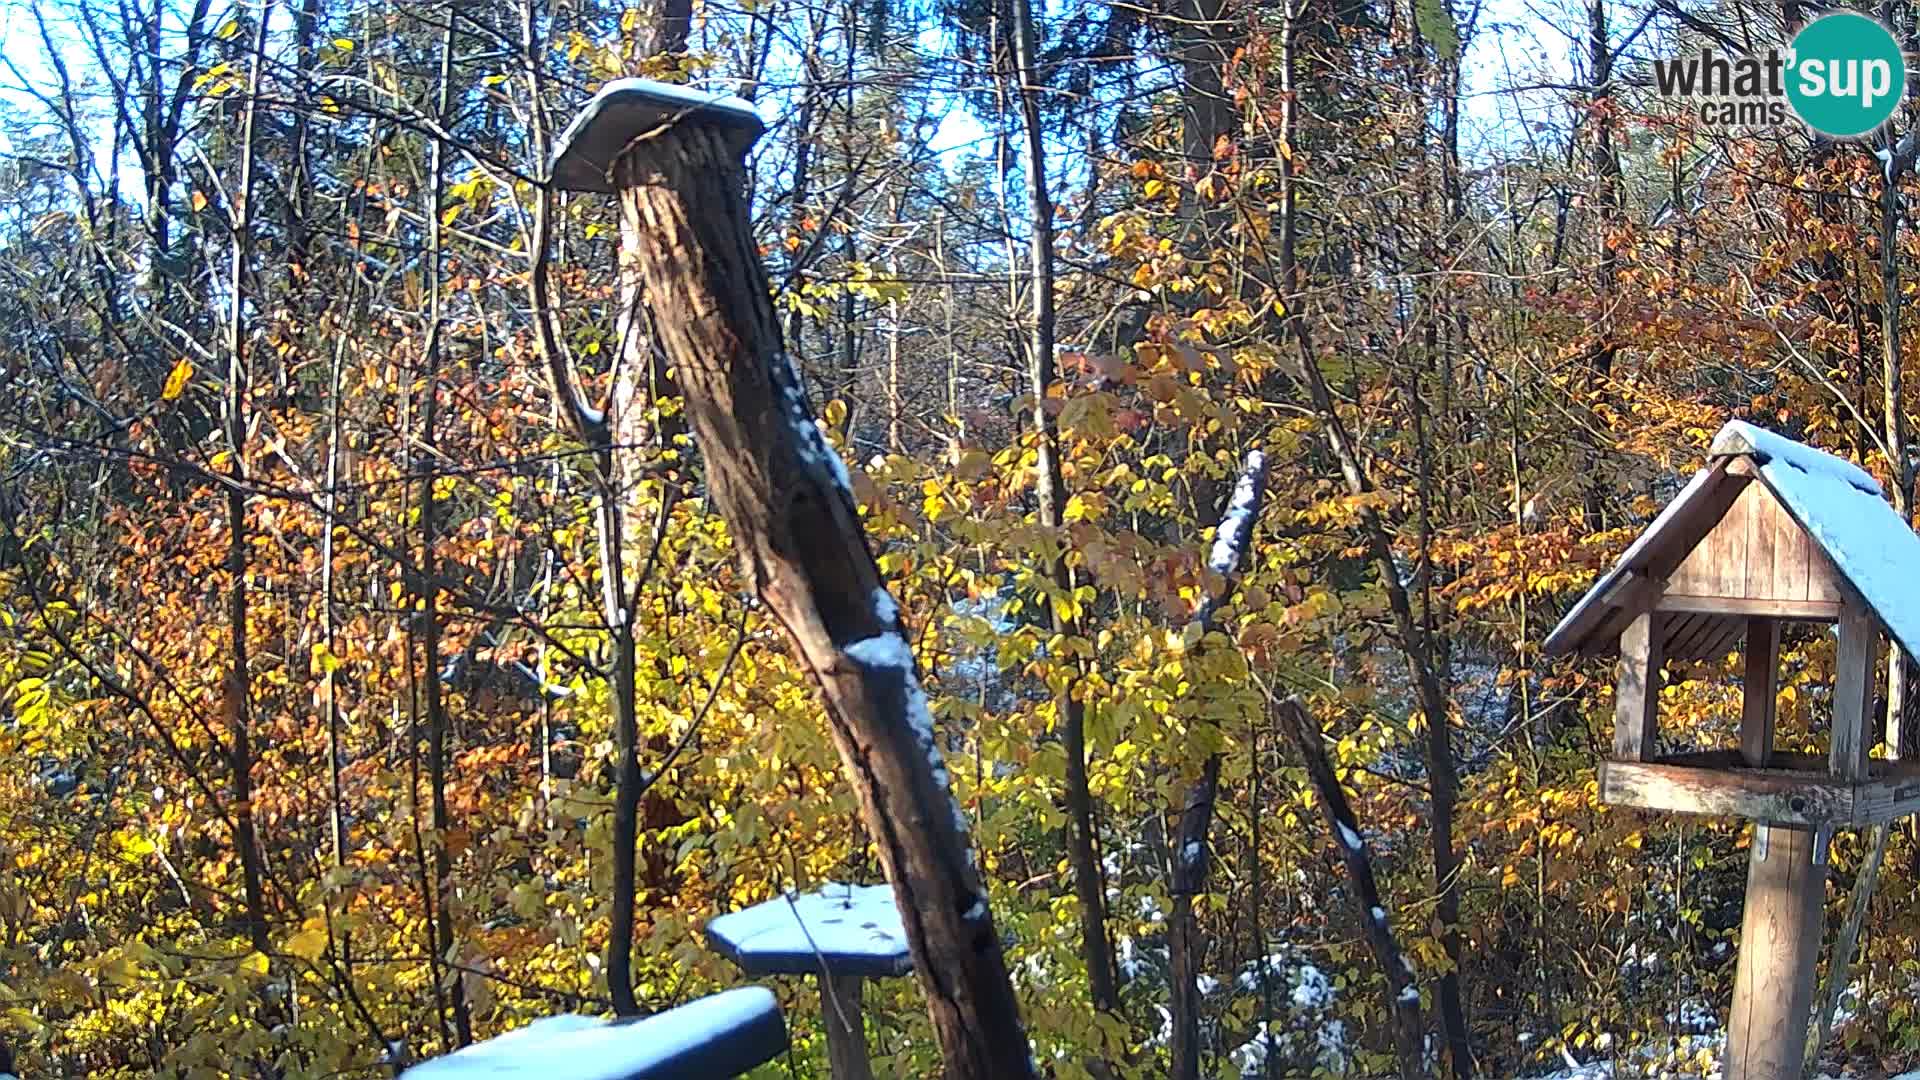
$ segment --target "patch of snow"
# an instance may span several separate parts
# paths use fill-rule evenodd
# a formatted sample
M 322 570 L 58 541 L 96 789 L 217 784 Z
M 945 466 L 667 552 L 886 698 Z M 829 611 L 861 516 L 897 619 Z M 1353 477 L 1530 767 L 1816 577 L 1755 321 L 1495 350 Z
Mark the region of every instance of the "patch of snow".
M 764 121 L 751 103 L 731 94 L 704 91 L 687 86 L 637 78 L 625 78 L 607 82 L 589 100 L 555 142 L 551 157 L 555 162 L 568 154 L 579 137 L 614 100 L 640 98 L 667 109 L 683 110 L 688 112 L 713 110 L 725 114 L 733 121 L 763 125 Z
M 889 591 L 884 587 L 878 587 L 873 591 L 872 604 L 876 619 L 884 626 L 899 626 L 899 609 Z
M 1355 831 L 1344 822 L 1339 822 L 1338 829 L 1340 841 L 1349 851 L 1360 852 L 1364 850 L 1364 841 Z
M 1295 974 L 1297 979 L 1290 997 L 1297 1008 L 1323 1010 L 1331 1006 L 1336 996 L 1330 978 L 1313 964 L 1302 964 Z
M 826 440 L 821 422 L 814 418 L 801 372 L 790 354 L 782 353 L 775 361 L 775 389 L 782 397 L 789 426 L 795 437 L 802 463 L 826 469 L 841 491 L 851 500 L 851 478 L 844 461 Z
M 1201 974 L 1196 976 L 1195 983 L 1196 991 L 1203 996 L 1209 995 L 1215 992 L 1220 986 L 1219 980 L 1209 975 Z
M 1236 984 L 1242 991 L 1251 992 L 1261 990 L 1262 968 L 1270 981 L 1280 981 L 1284 976 L 1290 959 L 1286 953 L 1276 952 L 1266 957 L 1263 961 L 1255 961 L 1247 965 L 1236 979 Z
M 1265 477 L 1265 457 L 1256 449 L 1248 454 L 1228 506 L 1216 530 L 1216 537 L 1208 559 L 1208 567 L 1218 574 L 1229 574 L 1242 561 L 1251 535 Z
M 1799 456 L 1779 456 L 1760 466 L 1763 480 L 1820 545 L 1843 576 L 1856 587 L 1871 608 L 1910 655 L 1920 655 L 1920 578 L 1912 570 L 1920 561 L 1920 539 L 1879 492 L 1878 485 L 1853 465 L 1801 446 Z M 1872 487 L 1840 480 L 1855 472 Z M 1826 459 L 1826 465 L 1809 458 Z
M 948 796 L 955 832 L 967 844 L 969 860 L 973 858 L 969 834 L 969 824 L 957 801 L 952 798 L 950 779 L 936 737 L 928 701 L 916 675 L 911 648 L 898 632 L 889 631 L 845 645 L 842 650 L 855 661 L 871 671 L 895 672 L 902 681 L 905 698 L 904 718 L 928 762 L 939 791 Z
M 1388 914 L 1383 907 L 1376 905 L 1371 908 L 1370 913 L 1372 919 L 1376 924 L 1385 926 L 1388 922 Z
M 1164 921 L 1164 912 L 1159 905 L 1156 898 L 1150 895 L 1139 897 L 1138 906 L 1141 918 L 1150 923 L 1156 923 Z
M 1882 487 L 1869 473 L 1848 461 L 1745 421 L 1734 420 L 1727 423 L 1716 435 L 1709 448 L 1709 456 L 1753 455 L 1762 466 L 1783 465 L 1821 481 L 1843 484 L 1876 497 L 1885 496 Z

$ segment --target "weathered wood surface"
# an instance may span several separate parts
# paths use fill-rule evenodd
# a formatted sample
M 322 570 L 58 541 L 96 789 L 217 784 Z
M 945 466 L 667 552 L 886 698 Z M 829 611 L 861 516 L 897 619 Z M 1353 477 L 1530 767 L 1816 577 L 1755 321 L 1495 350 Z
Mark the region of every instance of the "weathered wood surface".
M 1642 612 L 1630 622 L 1620 637 L 1620 669 L 1616 695 L 1616 715 L 1614 757 L 1619 760 L 1639 761 L 1654 750 L 1662 661 L 1660 638 L 1656 625 L 1663 617 L 1651 612 Z
M 1875 663 L 1879 650 L 1879 630 L 1874 616 L 1856 599 L 1844 604 L 1840 620 L 1835 666 L 1830 754 L 1831 766 L 1834 776 L 1856 781 L 1868 777 L 1868 725 L 1871 718 Z
M 1818 755 L 1774 751 L 1768 768 L 1749 768 L 1741 751 L 1708 751 L 1643 762 L 1611 761 L 1600 764 L 1601 799 L 1609 804 L 1696 815 L 1739 817 L 1782 824 L 1836 828 L 1860 828 L 1920 812 L 1920 762 L 1869 760 L 1869 777 L 1856 783 L 1832 776 L 1829 759 Z
M 1853 786 L 1820 774 L 1779 773 L 1774 770 L 1721 769 L 1654 762 L 1610 761 L 1600 765 L 1601 798 L 1606 803 L 1645 809 L 1706 816 L 1728 816 L 1793 825 L 1845 825 L 1853 823 L 1856 801 Z
M 833 1080 L 873 1080 L 864 1019 L 863 998 L 864 980 L 859 976 L 834 976 L 821 979 L 830 1073 Z
M 1755 767 L 1766 766 L 1773 751 L 1777 713 L 1777 682 L 1779 646 L 1779 622 L 1768 618 L 1749 618 L 1746 623 L 1744 648 L 1743 705 L 1740 729 L 1742 759 L 1746 765 Z
M 1035 1073 L 997 933 L 971 856 L 966 822 L 953 800 L 898 617 L 869 550 L 841 464 L 818 430 L 797 371 L 786 353 L 766 274 L 749 228 L 741 156 L 723 132 L 694 118 L 634 142 L 614 168 L 624 212 L 639 222 L 648 241 L 631 255 L 647 296 L 672 300 L 653 305 L 653 327 L 680 384 L 714 504 L 728 524 L 744 576 L 783 628 L 797 658 L 821 689 L 828 725 L 896 898 L 949 1078 L 1019 1080 Z
M 1725 1080 L 1801 1080 L 1815 969 L 1821 936 L 1826 866 L 1816 860 L 1816 837 L 1811 829 L 1757 824 L 1752 848 L 1725 1068 Z
M 1664 594 L 1653 605 L 1656 611 L 1668 613 L 1699 613 L 1736 619 L 1763 617 L 1799 621 L 1832 622 L 1839 617 L 1841 606 L 1837 600 L 1761 599 L 1738 597 L 1717 597 Z
M 1829 560 L 1764 483 L 1746 483 L 1721 517 L 1667 575 L 1665 593 L 1675 596 L 1793 602 L 1836 602 L 1841 598 L 1839 580 Z

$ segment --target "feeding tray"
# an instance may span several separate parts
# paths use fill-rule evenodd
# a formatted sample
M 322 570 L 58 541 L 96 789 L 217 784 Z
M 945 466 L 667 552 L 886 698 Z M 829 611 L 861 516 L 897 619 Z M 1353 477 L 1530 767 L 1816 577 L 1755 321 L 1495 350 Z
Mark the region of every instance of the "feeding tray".
M 830 976 L 896 977 L 912 973 L 913 963 L 890 885 L 827 884 L 817 891 L 772 900 L 712 919 L 706 932 L 713 947 L 752 975 L 820 975 L 823 967 Z
M 684 1080 L 689 1077 L 716 1078 L 737 1076 L 778 1056 L 787 1049 L 787 1033 L 774 994 L 762 987 L 749 987 L 719 993 L 649 1017 L 613 1022 L 577 1014 L 550 1017 L 406 1070 L 401 1080 L 514 1080 Z
M 713 919 L 706 928 L 711 945 L 752 975 L 811 975 L 818 979 L 822 996 L 830 1075 L 837 1080 L 874 1080 L 864 1028 L 863 983 L 866 978 L 904 976 L 914 969 L 907 939 L 890 886 L 829 883 L 815 892 L 781 897 Z
M 563 190 L 610 193 L 618 190 L 611 176 L 614 164 L 635 140 L 672 124 L 689 121 L 718 125 L 742 154 L 765 130 L 765 123 L 749 102 L 732 95 L 705 92 L 679 85 L 629 77 L 607 83 L 588 102 L 560 136 L 553 151 L 552 172 L 554 185 Z

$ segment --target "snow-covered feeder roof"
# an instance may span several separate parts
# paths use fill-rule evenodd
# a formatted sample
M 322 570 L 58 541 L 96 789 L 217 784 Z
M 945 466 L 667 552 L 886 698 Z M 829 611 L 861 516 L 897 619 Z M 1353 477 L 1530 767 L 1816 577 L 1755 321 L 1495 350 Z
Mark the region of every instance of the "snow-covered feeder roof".
M 711 945 L 751 975 L 822 974 L 883 977 L 909 974 L 914 967 L 891 887 L 885 884 L 865 886 L 829 882 L 817 891 L 772 900 L 713 919 L 706 928 Z
M 406 1070 L 401 1080 L 514 1080 L 679 1080 L 686 1077 L 732 1077 L 782 1055 L 788 1045 L 785 1027 L 774 994 L 762 987 L 746 987 L 706 997 L 668 1011 L 630 1021 L 613 1021 L 574 1014 L 550 1017 Z
M 644 79 L 630 78 L 608 82 L 591 98 L 556 141 L 552 159 L 552 181 L 559 189 L 607 193 L 615 191 L 610 174 L 616 160 L 636 139 L 674 123 L 693 122 L 714 124 L 729 134 L 742 154 L 765 131 L 765 123 L 751 104 L 739 97 Z
M 1846 597 L 1856 597 L 1909 655 L 1920 655 L 1920 538 L 1897 514 L 1872 476 L 1854 464 L 1743 421 L 1731 421 L 1719 431 L 1710 446 L 1707 467 L 1696 474 L 1547 637 L 1544 648 L 1548 656 L 1580 651 L 1595 655 L 1612 653 L 1624 624 L 1645 608 L 1647 588 L 1659 595 L 1658 610 L 1665 612 L 1663 655 L 1675 658 L 1721 656 L 1744 629 L 1744 615 L 1764 615 L 1808 621 L 1833 621 Z

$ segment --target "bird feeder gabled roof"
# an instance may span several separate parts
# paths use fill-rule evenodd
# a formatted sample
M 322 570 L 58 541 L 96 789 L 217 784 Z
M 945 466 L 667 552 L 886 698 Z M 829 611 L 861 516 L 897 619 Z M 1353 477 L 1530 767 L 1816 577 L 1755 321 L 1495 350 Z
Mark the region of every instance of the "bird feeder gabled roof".
M 1741 633 L 1746 615 L 1765 614 L 1816 621 L 1850 595 L 1865 605 L 1885 632 L 1911 655 L 1920 655 L 1920 538 L 1896 513 L 1871 475 L 1849 462 L 1740 420 L 1724 426 L 1709 446 L 1709 460 L 1549 635 L 1543 647 L 1548 656 L 1580 651 L 1594 656 L 1615 652 L 1620 631 L 1655 596 L 1662 597 L 1667 657 L 1700 658 L 1723 654 Z

